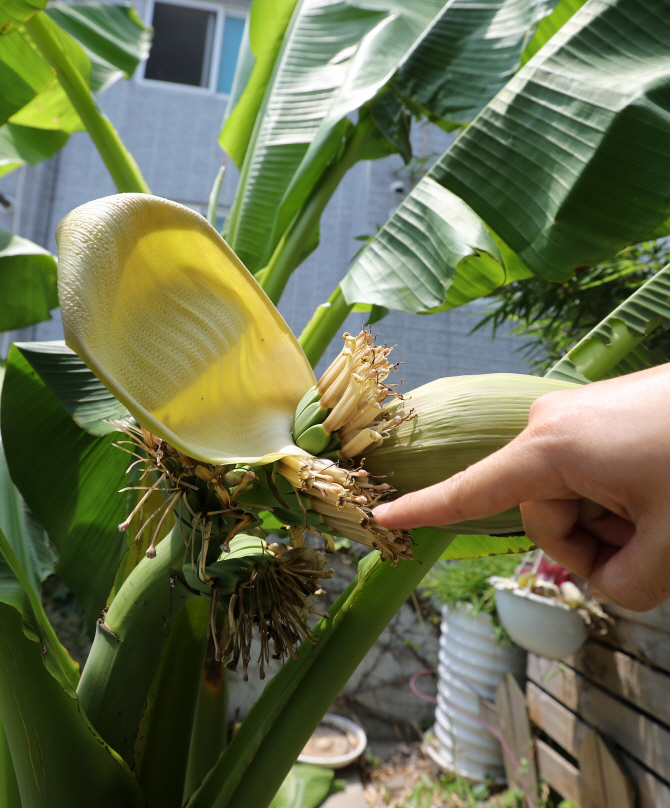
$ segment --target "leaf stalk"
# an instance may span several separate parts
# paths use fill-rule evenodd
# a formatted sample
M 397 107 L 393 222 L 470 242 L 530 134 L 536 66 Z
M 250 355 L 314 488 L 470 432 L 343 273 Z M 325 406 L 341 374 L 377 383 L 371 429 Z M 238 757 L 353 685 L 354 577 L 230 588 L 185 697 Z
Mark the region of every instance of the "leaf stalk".
M 56 72 L 59 82 L 89 133 L 119 192 L 151 193 L 149 188 L 136 162 L 125 146 L 110 120 L 100 111 L 87 83 L 54 34 L 44 13 L 40 11 L 25 23 L 25 28 L 46 61 Z
M 267 265 L 256 276 L 263 289 L 276 306 L 293 271 L 297 268 L 304 253 L 305 246 L 317 225 L 324 209 L 346 173 L 357 161 L 368 138 L 374 130 L 375 124 L 370 115 L 358 123 L 350 134 L 340 158 L 331 164 L 316 184 L 314 190 L 281 238 Z

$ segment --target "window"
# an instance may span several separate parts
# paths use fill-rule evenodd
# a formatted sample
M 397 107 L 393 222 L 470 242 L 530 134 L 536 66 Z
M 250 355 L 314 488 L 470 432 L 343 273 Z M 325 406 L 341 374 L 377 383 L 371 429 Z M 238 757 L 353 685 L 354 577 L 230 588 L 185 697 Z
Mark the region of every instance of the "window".
M 235 10 L 212 4 L 180 4 L 167 0 L 155 0 L 151 12 L 151 23 L 154 29 L 153 45 L 144 70 L 144 79 L 202 88 L 213 92 L 226 93 L 230 91 L 245 24 L 245 18 L 243 9 Z

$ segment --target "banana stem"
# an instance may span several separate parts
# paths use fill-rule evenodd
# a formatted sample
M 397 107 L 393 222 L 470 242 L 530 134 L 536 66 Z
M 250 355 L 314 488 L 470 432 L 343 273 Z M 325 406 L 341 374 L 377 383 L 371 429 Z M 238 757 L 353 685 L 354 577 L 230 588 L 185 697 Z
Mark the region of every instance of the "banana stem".
M 119 192 L 132 192 L 151 193 L 136 162 L 124 145 L 111 122 L 99 109 L 91 93 L 88 85 L 54 33 L 51 21 L 41 11 L 25 23 L 25 28 L 46 61 L 56 72 L 59 81 L 70 101 L 87 129 Z
M 283 235 L 266 267 L 258 273 L 257 279 L 272 302 L 277 304 L 292 273 L 299 264 L 309 238 L 318 224 L 322 212 L 345 174 L 357 161 L 362 150 L 375 125 L 372 117 L 368 116 L 356 126 L 347 142 L 341 157 L 325 171 L 324 175 L 318 181 L 314 190 Z
M 0 529 L 0 558 L 5 561 L 23 589 L 25 594 L 28 599 L 35 618 L 39 624 L 39 628 L 43 634 L 42 641 L 49 646 L 60 664 L 64 675 L 73 689 L 77 687 L 78 681 L 76 671 L 76 665 L 58 639 L 43 609 L 40 599 L 31 584 L 14 551 L 4 533 Z
M 226 164 L 224 163 L 220 168 L 214 181 L 210 194 L 208 202 L 207 218 L 210 224 L 218 230 L 217 225 L 217 213 L 219 200 L 226 169 Z
M 319 305 L 299 337 L 299 341 L 312 367 L 316 365 L 333 338 L 339 333 L 346 318 L 353 308 L 353 304 L 347 304 L 340 286 L 338 285 L 326 303 Z
M 97 625 L 95 639 L 78 688 L 78 695 L 85 713 L 104 739 L 132 766 L 135 740 L 148 693 L 171 623 L 181 608 L 193 595 L 178 582 L 173 582 L 171 570 L 181 570 L 185 549 L 180 523 L 157 547 L 155 559 L 145 558 L 136 566 L 119 591 L 103 619 Z
M 222 661 L 216 661 L 214 639 L 210 637 L 200 686 L 200 690 L 192 732 L 187 772 L 184 788 L 183 803 L 193 793 L 217 761 L 227 744 L 228 734 L 228 685 L 226 668 Z M 219 634 L 219 646 L 224 649 L 227 644 L 226 632 L 224 628 Z
M 414 549 L 414 561 L 401 561 L 396 568 L 378 561 L 378 554 L 372 554 L 361 563 L 357 577 L 329 611 L 330 617 L 321 621 L 314 630 L 316 645 L 302 643 L 296 660 L 290 660 L 269 684 L 225 751 L 187 804 L 187 808 L 266 808 L 317 725 L 367 652 L 392 618 L 454 538 L 433 530 L 430 541 L 419 541 Z
M 187 603 L 174 619 L 149 694 L 142 718 L 136 746 L 135 775 L 149 808 L 181 808 L 189 754 L 207 642 L 207 631 L 209 619 L 209 604 L 206 598 L 195 598 Z
M 21 808 L 21 799 L 15 769 L 5 731 L 0 721 L 0 806 L 5 806 L 8 808 Z

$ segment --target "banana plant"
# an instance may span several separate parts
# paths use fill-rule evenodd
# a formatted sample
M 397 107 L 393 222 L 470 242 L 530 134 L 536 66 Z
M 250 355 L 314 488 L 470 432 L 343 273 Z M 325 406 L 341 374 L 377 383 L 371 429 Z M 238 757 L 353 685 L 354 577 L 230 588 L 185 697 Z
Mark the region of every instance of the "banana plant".
M 96 642 L 80 676 L 48 624 L 13 542 L 0 538 L 5 573 L 1 590 L 0 769 L 8 805 L 268 806 L 311 732 L 383 628 L 436 559 L 523 550 L 529 545 L 524 536 L 452 534 L 434 529 L 387 535 L 370 517 L 371 505 L 394 493 L 388 478 L 370 479 L 360 458 L 393 448 L 390 471 L 410 466 L 409 486 L 424 472 L 447 474 L 439 462 L 423 465 L 416 449 L 436 450 L 442 437 L 435 396 L 416 390 L 416 414 L 393 393 L 389 352 L 365 334 L 346 338 L 343 353 L 317 382 L 310 367 L 355 301 L 424 312 L 465 302 L 506 280 L 532 273 L 554 277 L 663 224 L 667 217 L 667 170 L 659 154 L 667 117 L 662 114 L 668 55 L 653 32 L 665 30 L 667 2 L 591 2 L 527 3 L 507 41 L 495 24 L 516 19 L 513 3 L 477 4 L 476 18 L 463 28 L 467 2 L 385 11 L 362 4 L 329 4 L 334 46 L 320 55 L 306 35 L 319 20 L 314 3 L 255 4 L 224 142 L 236 131 L 243 178 L 228 234 L 256 277 L 197 214 L 145 194 L 114 197 L 85 206 L 67 217 L 60 230 L 60 293 L 69 345 L 16 345 L 10 353 L 2 396 L 2 433 L 12 478 L 59 552 L 57 572 L 82 601 Z M 353 160 L 406 148 L 407 110 L 426 114 L 446 127 L 473 121 L 361 256 L 343 285 L 300 338 L 305 354 L 272 305 L 291 271 L 316 242 L 319 215 L 338 180 Z M 529 380 L 537 391 L 593 380 L 659 361 L 644 350 L 644 335 L 669 321 L 667 267 L 585 339 L 547 380 Z M 216 684 L 221 661 L 250 670 L 249 640 L 252 627 L 260 632 L 264 668 L 272 656 L 288 658 L 227 748 Z M 322 557 L 302 542 L 307 526 L 325 536 L 344 535 L 378 548 L 365 558 L 353 583 L 311 632 L 303 621 L 328 573 Z M 652 120 L 633 143 L 641 180 L 634 198 L 601 167 L 610 160 L 616 181 L 624 179 L 634 126 Z M 583 216 L 591 198 L 616 206 L 615 193 L 635 213 L 618 227 L 595 209 Z M 485 394 L 504 386 L 504 412 L 528 380 L 483 380 Z M 39 16 L 21 0 L 11 0 L 4 31 Z M 307 122 L 295 115 L 301 91 L 324 102 Z M 488 89 L 456 81 L 473 61 L 486 72 Z M 479 530 L 509 532 L 520 524 L 514 514 Z M 467 389 L 469 410 L 489 421 L 482 399 Z M 569 168 L 562 163 L 566 148 L 553 133 L 572 132 Z M 487 41 L 494 51 L 510 45 L 497 77 Z M 38 32 L 41 53 L 62 53 Z M 116 143 L 109 160 L 132 167 Z M 96 127 L 102 145 L 116 142 L 107 127 Z M 552 245 L 559 245 L 555 269 L 547 269 Z M 529 398 L 513 419 L 521 430 Z M 505 132 L 504 141 L 492 150 L 496 132 Z M 267 543 L 272 531 L 289 540 Z M 528 119 L 545 121 L 529 132 Z M 550 104 L 559 87 L 563 103 Z

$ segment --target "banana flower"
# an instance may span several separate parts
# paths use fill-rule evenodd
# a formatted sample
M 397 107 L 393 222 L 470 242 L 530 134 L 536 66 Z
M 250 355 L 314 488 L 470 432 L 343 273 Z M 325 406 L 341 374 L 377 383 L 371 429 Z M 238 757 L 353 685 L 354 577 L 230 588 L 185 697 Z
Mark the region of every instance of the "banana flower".
M 262 289 L 213 227 L 200 215 L 177 203 L 144 194 L 120 194 L 85 204 L 65 217 L 56 231 L 59 250 L 59 292 L 66 342 L 142 425 L 188 456 L 212 464 L 265 464 L 290 455 L 307 454 L 292 443 L 291 428 L 297 404 L 316 379 L 297 340 Z

